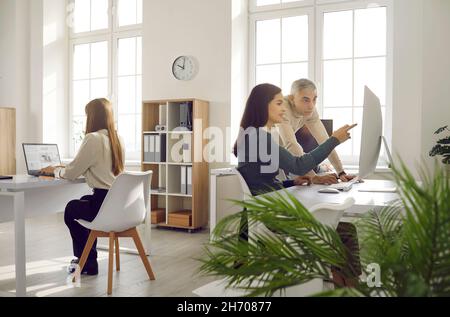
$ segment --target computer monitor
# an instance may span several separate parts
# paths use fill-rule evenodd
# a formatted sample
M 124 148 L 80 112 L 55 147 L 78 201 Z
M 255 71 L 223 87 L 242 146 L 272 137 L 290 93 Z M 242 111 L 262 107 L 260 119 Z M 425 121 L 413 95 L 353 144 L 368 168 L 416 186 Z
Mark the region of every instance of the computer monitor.
M 365 85 L 363 118 L 361 140 L 361 146 L 359 162 L 359 178 L 362 179 L 367 177 L 375 171 L 379 157 L 382 142 L 384 142 L 389 161 L 392 165 L 392 160 L 389 149 L 387 145 L 386 140 L 383 136 L 383 123 L 380 99 Z
M 24 143 L 23 146 L 24 153 L 27 170 L 29 175 L 37 176 L 40 175 L 40 170 L 44 167 L 61 165 L 61 162 L 58 147 L 56 144 L 38 144 Z

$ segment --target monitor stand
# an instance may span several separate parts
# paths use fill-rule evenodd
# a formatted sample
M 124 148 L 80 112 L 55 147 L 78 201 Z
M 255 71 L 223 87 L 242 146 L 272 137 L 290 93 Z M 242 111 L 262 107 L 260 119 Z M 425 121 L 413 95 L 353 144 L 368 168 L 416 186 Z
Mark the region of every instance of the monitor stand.
M 383 136 L 381 136 L 382 143 L 384 144 L 387 156 L 388 156 L 388 168 L 392 168 L 393 164 L 394 164 L 393 161 L 391 154 L 386 138 Z
M 394 187 L 388 187 L 382 188 L 384 187 L 372 188 L 368 187 L 364 188 L 364 187 L 357 190 L 360 192 L 364 192 L 385 193 L 396 193 L 398 188 Z M 386 152 L 388 159 L 388 168 L 391 169 L 393 165 L 393 160 L 391 154 L 386 138 L 384 136 L 380 136 L 381 140 L 385 147 Z

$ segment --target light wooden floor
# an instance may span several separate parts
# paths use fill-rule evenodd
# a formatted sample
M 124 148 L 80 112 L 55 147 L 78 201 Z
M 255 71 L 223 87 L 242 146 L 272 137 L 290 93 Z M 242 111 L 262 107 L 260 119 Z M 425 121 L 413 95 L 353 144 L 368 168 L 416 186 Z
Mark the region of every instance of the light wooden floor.
M 202 256 L 202 249 L 209 237 L 209 231 L 204 231 L 191 234 L 185 232 L 156 229 L 152 229 L 152 254 L 149 258 L 156 276 L 156 281 L 149 281 L 144 267 L 139 257 L 131 254 L 121 253 L 121 271 L 113 273 L 113 296 L 133 296 L 186 297 L 195 296 L 191 291 L 214 280 L 216 278 L 199 276 L 198 271 L 200 264 L 196 259 Z M 99 297 L 106 296 L 107 278 L 107 252 L 99 250 L 99 276 L 83 276 L 80 287 L 75 287 L 67 282 L 68 275 L 65 268 L 73 257 L 70 235 L 64 223 L 62 214 L 58 214 L 39 218 L 30 219 L 26 221 L 27 261 L 27 288 L 28 296 L 80 297 Z M 9 295 L 14 295 L 15 290 L 14 259 L 14 230 L 13 223 L 0 223 L 0 296 Z M 132 247 L 132 241 L 127 239 L 121 239 L 121 246 Z M 107 239 L 100 239 L 100 244 L 107 244 Z

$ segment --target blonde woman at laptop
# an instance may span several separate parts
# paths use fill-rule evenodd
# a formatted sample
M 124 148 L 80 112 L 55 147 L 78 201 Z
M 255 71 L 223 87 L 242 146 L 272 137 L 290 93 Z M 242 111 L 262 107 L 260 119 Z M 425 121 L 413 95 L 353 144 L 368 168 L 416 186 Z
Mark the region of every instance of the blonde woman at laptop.
M 123 144 L 116 131 L 111 103 L 105 99 L 95 99 L 88 103 L 85 110 L 87 116 L 86 135 L 74 160 L 68 165 L 64 167 L 47 167 L 41 171 L 66 179 L 74 180 L 83 175 L 86 179 L 87 184 L 93 189 L 93 194 L 69 202 L 66 207 L 64 216 L 65 222 L 69 229 L 73 243 L 73 251 L 75 258 L 69 267 L 69 273 L 73 272 L 81 256 L 90 232 L 74 220 L 81 219 L 91 222 L 96 217 L 107 193 L 116 177 L 123 172 L 125 157 Z M 97 252 L 95 241 L 82 274 L 94 275 L 98 274 Z
M 287 109 L 284 122 L 277 125 L 280 138 L 280 145 L 288 150 L 293 156 L 303 156 L 304 152 L 302 147 L 297 141 L 296 134 L 304 125 L 308 128 L 311 134 L 316 140 L 318 144 L 324 143 L 329 137 L 316 109 L 317 93 L 316 85 L 311 81 L 307 79 L 301 79 L 292 83 L 291 94 L 284 99 L 285 107 Z M 312 169 L 307 175 L 312 177 L 312 182 L 316 184 L 330 184 L 337 183 L 339 179 L 345 182 L 352 180 L 355 176 L 347 175 L 344 170 L 336 151 L 332 151 L 328 158 L 335 169 L 338 178 L 333 174 L 318 176 Z

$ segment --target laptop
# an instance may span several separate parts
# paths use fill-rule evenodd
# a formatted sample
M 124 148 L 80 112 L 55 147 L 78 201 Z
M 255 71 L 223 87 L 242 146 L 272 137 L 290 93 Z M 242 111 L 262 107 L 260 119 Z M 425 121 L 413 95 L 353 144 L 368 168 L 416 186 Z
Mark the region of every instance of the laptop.
M 55 176 L 52 174 L 44 174 L 40 172 L 41 169 L 50 166 L 54 166 L 61 165 L 61 161 L 57 144 L 40 144 L 24 143 L 23 146 L 25 160 L 27 168 L 28 174 L 34 176 Z

